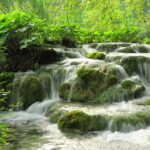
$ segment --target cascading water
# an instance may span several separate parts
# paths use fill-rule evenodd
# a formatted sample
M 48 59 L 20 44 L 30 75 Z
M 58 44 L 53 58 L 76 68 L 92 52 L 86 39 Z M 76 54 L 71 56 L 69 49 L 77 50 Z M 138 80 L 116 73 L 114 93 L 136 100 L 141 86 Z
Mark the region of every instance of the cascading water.
M 128 124 L 123 124 L 120 132 L 115 130 L 117 130 L 117 126 L 114 121 L 110 119 L 107 131 L 100 132 L 96 132 L 88 133 L 83 135 L 75 133 L 67 133 L 67 136 L 60 132 L 55 124 L 51 124 L 45 116 L 50 106 L 55 103 L 60 101 L 59 94 L 59 88 L 61 84 L 66 83 L 70 83 L 71 87 L 67 98 L 68 102 L 71 102 L 75 81 L 77 77 L 76 72 L 78 68 L 84 67 L 97 68 L 103 64 L 107 63 L 113 66 L 117 77 L 120 83 L 121 81 L 128 79 L 139 83 L 143 82 L 146 88 L 145 96 L 126 102 L 121 100 L 125 99 L 121 95 L 117 98 L 120 99 L 117 103 L 99 106 L 86 105 L 80 104 L 74 104 L 68 103 L 61 108 L 66 111 L 70 111 L 72 110 L 79 109 L 86 113 L 90 115 L 96 115 L 103 114 L 111 116 L 112 115 L 116 116 L 119 115 L 131 114 L 135 113 L 139 111 L 150 111 L 149 106 L 146 107 L 142 105 L 136 105 L 137 102 L 142 102 L 149 97 L 150 82 L 149 59 L 150 61 L 149 53 L 140 53 L 141 49 L 138 44 L 124 43 L 116 44 L 110 43 L 112 44 L 108 44 L 108 51 L 109 53 L 105 61 L 103 60 L 97 60 L 84 58 L 86 54 L 95 51 L 94 47 L 90 48 L 84 44 L 82 49 L 73 49 L 65 51 L 70 58 L 67 58 L 60 62 L 51 65 L 43 66 L 35 72 L 30 71 L 25 73 L 16 73 L 16 80 L 20 80 L 18 88 L 13 90 L 19 99 L 22 93 L 18 90 L 22 85 L 27 76 L 33 76 L 37 78 L 41 83 L 42 88 L 45 90 L 46 96 L 45 100 L 40 102 L 36 102 L 29 106 L 25 111 L 21 111 L 10 113 L 6 116 L 0 118 L 0 122 L 6 122 L 16 126 L 19 130 L 15 132 L 21 133 L 17 135 L 20 139 L 16 147 L 20 150 L 54 150 L 52 149 L 71 150 L 73 149 L 78 150 L 86 149 L 88 150 L 103 149 L 108 150 L 112 149 L 119 150 L 125 150 L 129 149 L 134 150 L 149 150 L 150 146 L 150 128 L 146 127 L 144 123 L 140 123 L 135 126 Z M 125 69 L 127 60 L 123 62 L 125 58 L 133 57 L 136 58 L 141 56 L 147 59 L 136 64 L 137 69 L 131 76 L 126 67 Z M 120 51 L 121 47 L 128 47 L 132 48 L 135 53 L 125 53 Z M 101 44 L 96 46 L 97 51 L 101 51 L 103 47 L 105 52 L 107 50 L 107 44 Z M 150 51 L 149 45 L 143 45 L 147 51 Z M 13 149 L 13 143 L 12 145 L 3 149 Z M 112 129 L 117 132 L 111 132 Z M 109 51 L 113 48 L 113 52 Z M 34 136 L 33 138 L 30 132 L 31 132 Z M 58 51 L 62 51 L 59 48 Z M 40 131 L 37 133 L 36 131 Z

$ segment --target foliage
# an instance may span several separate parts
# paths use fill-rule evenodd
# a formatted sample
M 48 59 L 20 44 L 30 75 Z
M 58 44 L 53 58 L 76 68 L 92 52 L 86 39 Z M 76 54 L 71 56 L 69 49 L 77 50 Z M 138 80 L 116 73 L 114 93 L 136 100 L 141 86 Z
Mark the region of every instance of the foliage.
M 7 125 L 5 124 L 1 124 L 0 122 L 0 144 L 5 144 L 7 143 L 7 139 L 9 136 L 10 131 Z M 2 108 L 1 103 L 5 103 L 5 101 L 9 92 L 6 92 L 4 89 L 0 88 L 0 111 L 4 110 L 3 109 L 3 106 Z M 1 149 L 1 145 L 0 146 Z
M 44 39 L 44 31 L 45 25 L 44 20 L 39 19 L 36 15 L 32 14 L 28 14 L 20 11 L 16 11 L 5 14 L 0 14 L 0 41 L 4 40 L 2 44 L 1 42 L 1 46 L 6 46 L 9 50 L 13 50 L 15 51 L 19 49 L 23 49 L 28 47 L 32 45 L 39 45 L 43 43 Z
M 9 136 L 10 131 L 7 125 L 5 124 L 0 124 L 0 144 L 6 144 L 7 143 L 6 140 Z
M 103 42 L 115 42 L 119 41 L 130 42 L 143 42 L 148 43 L 150 42 L 149 37 L 150 33 L 149 27 L 150 23 L 149 19 L 150 15 L 149 10 L 150 3 L 146 0 L 139 0 L 135 1 L 127 0 L 119 1 L 121 0 L 109 1 L 105 2 L 104 0 L 93 0 L 89 1 L 83 0 L 84 1 L 76 0 L 71 1 L 67 0 L 63 1 L 63 0 L 29 0 L 25 1 L 21 0 L 1 0 L 0 5 L 1 11 L 2 13 L 11 12 L 14 10 L 22 10 L 27 16 L 31 22 L 36 20 L 35 14 L 41 18 L 46 20 L 50 25 L 48 31 L 50 40 L 60 40 L 65 37 L 74 38 L 80 43 Z M 39 40 L 39 35 L 33 35 L 31 34 L 31 38 L 27 38 L 27 42 L 23 41 L 22 45 L 27 45 L 31 43 Z M 39 19 L 37 22 L 39 29 L 43 28 Z M 35 29 L 37 27 L 36 24 L 33 28 Z M 30 33 L 30 29 L 25 29 L 28 30 Z M 32 39 L 32 37 L 37 37 L 35 38 Z

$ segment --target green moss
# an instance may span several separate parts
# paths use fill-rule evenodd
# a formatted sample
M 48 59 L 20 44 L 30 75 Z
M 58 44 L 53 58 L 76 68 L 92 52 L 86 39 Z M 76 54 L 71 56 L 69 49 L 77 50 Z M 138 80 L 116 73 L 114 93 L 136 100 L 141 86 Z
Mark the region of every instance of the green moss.
M 126 80 L 122 81 L 121 85 L 123 89 L 127 89 L 129 93 L 133 93 L 131 94 L 136 98 L 140 96 L 141 96 L 141 95 L 145 90 L 145 89 L 144 85 L 143 85 L 139 83 L 135 83 L 134 81 L 129 80 Z
M 98 52 L 97 51 L 90 53 L 86 55 L 87 58 L 96 59 L 102 60 L 106 58 L 106 54 L 102 52 Z
M 132 88 L 136 83 L 134 81 L 128 80 L 124 80 L 124 82 L 123 80 L 121 84 L 124 89 Z
M 64 115 L 59 119 L 58 123 L 58 127 L 62 130 L 81 131 L 79 132 L 96 131 L 100 131 L 106 129 L 108 127 L 108 123 L 109 117 L 105 115 L 89 115 L 83 112 L 78 110 L 73 110 L 75 111 L 72 111 L 64 113 Z
M 98 74 L 98 70 L 91 68 L 79 68 L 77 71 L 77 76 L 83 79 L 87 79 L 94 76 L 94 77 Z
M 79 68 L 77 71 L 77 78 L 75 81 L 75 83 L 72 90 L 72 94 L 71 101 L 78 102 L 94 102 L 98 99 L 95 99 L 101 94 L 108 88 L 118 83 L 118 80 L 111 66 L 103 64 L 100 68 Z M 70 88 L 70 85 L 66 84 L 63 84 L 60 88 L 60 97 L 67 100 L 69 92 Z
M 43 86 L 39 80 L 35 77 L 30 75 L 30 76 L 25 77 L 25 76 L 22 77 L 17 80 L 13 83 L 13 87 L 11 95 L 12 99 L 11 103 L 14 104 L 16 104 L 19 100 L 22 104 L 23 109 L 25 109 L 29 107 L 29 106 L 37 101 L 42 101 L 46 96 Z
M 98 115 L 89 115 L 79 110 L 75 110 L 67 112 L 68 111 L 62 108 L 64 107 L 61 108 L 62 105 L 53 105 L 55 106 L 51 109 L 52 111 L 50 114 L 50 120 L 55 123 L 58 123 L 58 127 L 62 130 L 79 132 L 96 131 L 102 131 L 106 129 L 110 129 L 112 131 L 118 131 L 127 132 L 132 130 L 136 130 L 150 125 L 150 113 L 149 111 L 139 112 L 131 114 L 113 115 L 102 114 Z
M 145 87 L 143 85 L 139 84 L 138 84 L 134 86 L 133 86 L 131 90 L 135 98 L 136 98 L 142 95 L 145 90 Z
M 75 111 L 67 112 L 59 119 L 58 123 L 58 127 L 62 130 L 67 130 L 82 131 L 87 131 L 88 127 L 88 123 L 90 118 L 89 115 L 85 114 L 85 113 L 78 110 L 73 110 Z
M 67 99 L 69 94 L 70 88 L 71 88 L 69 83 L 65 83 L 61 85 L 59 89 L 59 94 L 60 98 Z
M 125 97 L 124 93 L 125 94 L 123 89 L 119 87 L 118 88 L 115 84 L 115 86 L 110 87 L 98 95 L 96 99 L 96 102 L 101 103 L 110 103 L 120 101 L 120 98 Z

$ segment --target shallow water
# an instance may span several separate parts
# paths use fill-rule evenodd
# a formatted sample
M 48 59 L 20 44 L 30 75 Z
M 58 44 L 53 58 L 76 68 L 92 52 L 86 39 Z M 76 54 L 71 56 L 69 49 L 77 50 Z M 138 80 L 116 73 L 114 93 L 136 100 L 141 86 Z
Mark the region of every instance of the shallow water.
M 58 129 L 56 124 L 52 124 L 47 120 L 49 119 L 41 115 L 30 114 L 26 112 L 18 112 L 16 113 L 10 113 L 7 117 L 1 118 L 1 122 L 8 122 L 13 126 L 15 126 L 16 130 L 15 134 L 17 137 L 17 142 L 13 142 L 15 143 L 13 144 L 8 145 L 2 149 L 7 150 L 60 150 L 108 150 L 112 149 L 117 150 L 149 150 L 150 148 L 150 127 L 127 133 L 115 132 L 108 131 L 98 132 L 90 132 L 85 134 L 83 133 L 66 133 L 62 132 Z

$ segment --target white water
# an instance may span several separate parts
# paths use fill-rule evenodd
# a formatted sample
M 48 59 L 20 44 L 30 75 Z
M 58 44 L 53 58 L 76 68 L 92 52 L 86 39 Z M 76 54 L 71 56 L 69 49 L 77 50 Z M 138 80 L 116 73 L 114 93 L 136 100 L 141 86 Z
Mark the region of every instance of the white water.
M 128 133 L 107 131 L 99 132 L 95 132 L 84 134 L 63 133 L 58 129 L 56 124 L 51 124 L 48 119 L 48 118 L 44 116 L 50 106 L 54 103 L 59 101 L 59 94 L 58 89 L 61 83 L 72 82 L 72 87 L 68 96 L 68 101 L 72 100 L 71 99 L 73 84 L 76 77 L 76 73 L 77 68 L 84 67 L 99 67 L 104 61 L 88 59 L 82 57 L 87 53 L 91 52 L 95 49 L 90 48 L 86 45 L 82 47 L 85 49 L 85 53 L 76 50 L 76 57 L 80 58 L 67 58 L 63 61 L 55 65 L 42 66 L 41 70 L 46 71 L 53 70 L 50 74 L 50 78 L 52 79 L 51 86 L 51 93 L 50 97 L 42 102 L 37 102 L 33 104 L 25 111 L 10 113 L 6 116 L 0 118 L 0 122 L 8 122 L 18 127 L 24 127 L 21 134 L 26 134 L 28 135 L 18 142 L 19 144 L 19 150 L 77 150 L 150 150 L 150 128 L 140 129 L 136 131 L 126 132 Z M 91 115 L 102 114 L 112 115 L 123 114 L 131 114 L 140 111 L 146 110 L 150 110 L 150 108 L 148 107 L 136 105 L 136 102 L 141 102 L 150 97 L 149 91 L 150 89 L 149 85 L 150 77 L 150 67 L 146 64 L 142 64 L 139 68 L 139 74 L 134 76 L 129 77 L 129 76 L 121 65 L 116 64 L 115 68 L 117 71 L 117 76 L 120 81 L 129 78 L 135 81 L 143 80 L 146 85 L 146 96 L 132 101 L 126 102 L 120 102 L 109 105 L 99 106 L 92 106 L 76 104 L 71 104 L 65 105 L 60 109 L 70 110 L 79 109 Z M 107 59 L 113 61 L 113 57 L 117 57 L 119 56 L 123 58 L 133 56 L 142 56 L 150 58 L 150 54 L 146 54 L 138 53 L 138 50 L 136 49 L 137 53 L 133 54 L 121 53 L 109 53 Z M 36 135 L 33 141 L 31 135 L 27 134 L 32 128 L 37 128 L 40 132 L 44 133 L 40 137 Z M 24 77 L 30 74 L 37 74 L 33 72 L 28 72 L 24 74 L 22 73 L 18 73 L 18 76 L 23 76 Z M 11 148 L 6 147 L 6 150 Z

